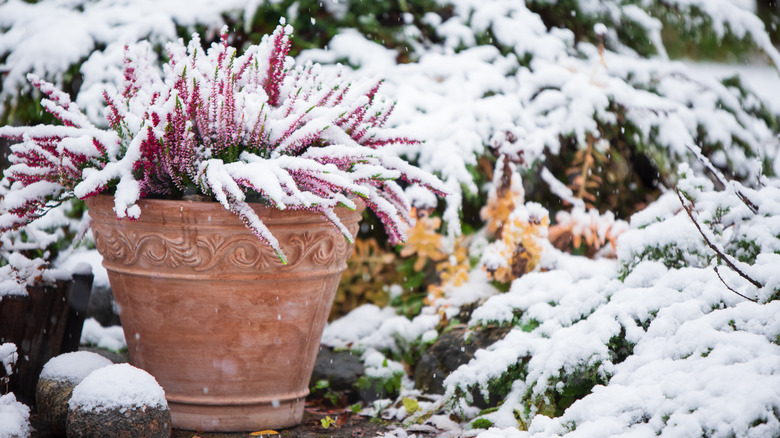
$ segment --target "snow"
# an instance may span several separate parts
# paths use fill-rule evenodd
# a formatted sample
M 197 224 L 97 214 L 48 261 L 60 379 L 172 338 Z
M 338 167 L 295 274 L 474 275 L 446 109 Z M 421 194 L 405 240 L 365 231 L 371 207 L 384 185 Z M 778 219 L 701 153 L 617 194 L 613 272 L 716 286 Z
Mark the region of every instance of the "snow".
M 97 347 L 114 351 L 119 351 L 127 349 L 127 345 L 122 327 L 118 326 L 104 327 L 94 318 L 89 318 L 84 321 L 80 343 L 85 344 L 97 346 Z
M 356 308 L 342 318 L 327 325 L 322 336 L 322 344 L 338 349 L 343 348 L 348 348 L 359 351 L 380 350 L 398 350 L 396 343 L 399 339 L 407 343 L 411 343 L 421 340 L 425 334 L 436 328 L 440 318 L 433 309 L 410 320 L 406 317 L 397 315 L 394 308 L 388 306 L 383 309 L 371 304 L 366 304 Z
M 776 115 L 780 112 L 780 94 L 772 92 L 768 92 L 768 90 L 776 90 L 780 85 L 780 76 L 775 68 L 767 65 L 757 64 L 748 65 L 742 64 L 730 64 L 707 62 L 698 62 L 686 61 L 687 67 L 693 71 L 697 76 L 701 75 L 710 76 L 721 79 L 737 75 L 741 78 L 742 82 L 746 87 L 762 97 Z
M 4 343 L 0 345 L 0 364 L 2 365 L 6 375 L 12 375 L 13 367 L 16 362 L 18 358 L 17 348 L 14 343 Z
M 39 378 L 68 382 L 75 384 L 80 382 L 91 373 L 96 370 L 113 364 L 110 360 L 96 353 L 84 351 L 78 351 L 76 352 L 64 353 L 51 359 L 45 364 Z
M 72 396 L 68 403 L 70 409 L 79 409 L 97 412 L 108 410 L 144 409 L 148 407 L 159 407 L 167 409 L 167 404 L 164 391 L 153 377 L 145 371 L 134 367 L 128 364 L 116 364 L 100 368 L 92 372 L 74 388 Z
M 32 431 L 29 419 L 30 411 L 29 407 L 17 401 L 13 393 L 0 395 L 0 437 L 17 438 L 21 438 L 29 436 Z
M 40 283 L 51 284 L 59 279 L 66 279 L 70 278 L 70 274 L 63 271 L 46 269 L 47 264 L 44 259 L 36 258 L 31 260 L 19 253 L 11 253 L 6 256 L 8 264 L 4 266 L 0 267 L 0 301 L 5 296 L 27 296 L 26 288 Z
M 90 249 L 88 250 L 81 250 L 66 252 L 61 254 L 55 264 L 60 269 L 68 271 L 75 272 L 77 267 L 80 266 L 84 269 L 90 269 L 94 277 L 93 282 L 93 288 L 109 288 L 110 284 L 108 278 L 108 274 L 105 268 L 102 264 L 102 258 L 96 249 Z

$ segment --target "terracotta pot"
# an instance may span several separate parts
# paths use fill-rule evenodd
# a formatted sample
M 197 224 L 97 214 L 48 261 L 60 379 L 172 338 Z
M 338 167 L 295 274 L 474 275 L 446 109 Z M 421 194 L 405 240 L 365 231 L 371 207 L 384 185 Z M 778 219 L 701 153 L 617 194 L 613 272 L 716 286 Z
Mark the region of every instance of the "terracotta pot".
M 119 310 L 132 364 L 151 373 L 165 390 L 175 428 L 204 431 L 246 431 L 290 427 L 300 422 L 320 339 L 340 278 L 353 248 L 335 228 L 315 212 L 282 212 L 259 204 L 252 207 L 278 239 L 289 260 L 284 266 L 271 249 L 247 230 L 238 217 L 214 202 L 143 200 L 138 203 L 142 210 L 139 220 L 118 220 L 113 211 L 113 197 L 100 195 L 87 200 L 96 245 L 102 256 Z M 361 212 L 338 209 L 338 215 L 354 236 Z

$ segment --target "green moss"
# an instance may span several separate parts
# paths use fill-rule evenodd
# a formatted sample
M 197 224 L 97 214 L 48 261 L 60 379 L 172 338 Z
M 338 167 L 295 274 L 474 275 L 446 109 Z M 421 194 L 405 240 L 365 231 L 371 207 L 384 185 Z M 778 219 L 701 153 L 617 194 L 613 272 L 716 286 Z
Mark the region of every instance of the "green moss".
M 474 429 L 487 429 L 493 426 L 493 422 L 487 419 L 483 418 L 477 418 L 472 422 L 471 427 Z

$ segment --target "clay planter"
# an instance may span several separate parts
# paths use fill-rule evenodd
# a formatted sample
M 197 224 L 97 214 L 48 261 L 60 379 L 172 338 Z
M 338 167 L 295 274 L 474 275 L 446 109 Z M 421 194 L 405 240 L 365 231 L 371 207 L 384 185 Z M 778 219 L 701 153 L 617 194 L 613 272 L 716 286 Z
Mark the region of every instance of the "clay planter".
M 282 212 L 259 204 L 253 208 L 279 241 L 289 261 L 284 266 L 272 250 L 247 230 L 239 218 L 215 202 L 140 200 L 141 214 L 139 220 L 118 220 L 113 211 L 113 197 L 100 195 L 87 199 L 92 230 L 117 302 L 132 364 L 151 373 L 164 388 L 175 428 L 204 431 L 246 431 L 290 427 L 300 422 L 320 339 L 343 270 L 353 248 L 336 229 L 314 212 Z M 360 213 L 339 208 L 338 215 L 353 235 L 357 230 Z

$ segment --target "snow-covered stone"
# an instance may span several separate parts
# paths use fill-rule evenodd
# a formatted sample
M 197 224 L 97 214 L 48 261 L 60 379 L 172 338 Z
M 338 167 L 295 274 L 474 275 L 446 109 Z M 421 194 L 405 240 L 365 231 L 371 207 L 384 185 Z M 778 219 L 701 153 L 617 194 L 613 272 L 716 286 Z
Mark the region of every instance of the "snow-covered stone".
M 95 353 L 83 351 L 65 353 L 49 360 L 44 366 L 38 381 L 36 391 L 36 405 L 41 420 L 49 425 L 52 432 L 65 435 L 66 425 L 68 413 L 68 402 L 76 385 L 77 385 L 94 370 L 111 365 L 111 361 Z
M 66 429 L 68 437 L 89 438 L 107 436 L 124 436 L 134 438 L 166 438 L 170 436 L 172 426 L 170 413 L 163 390 L 153 377 L 146 372 L 127 364 L 117 364 L 98 369 L 85 378 L 74 390 L 69 403 L 69 412 Z

